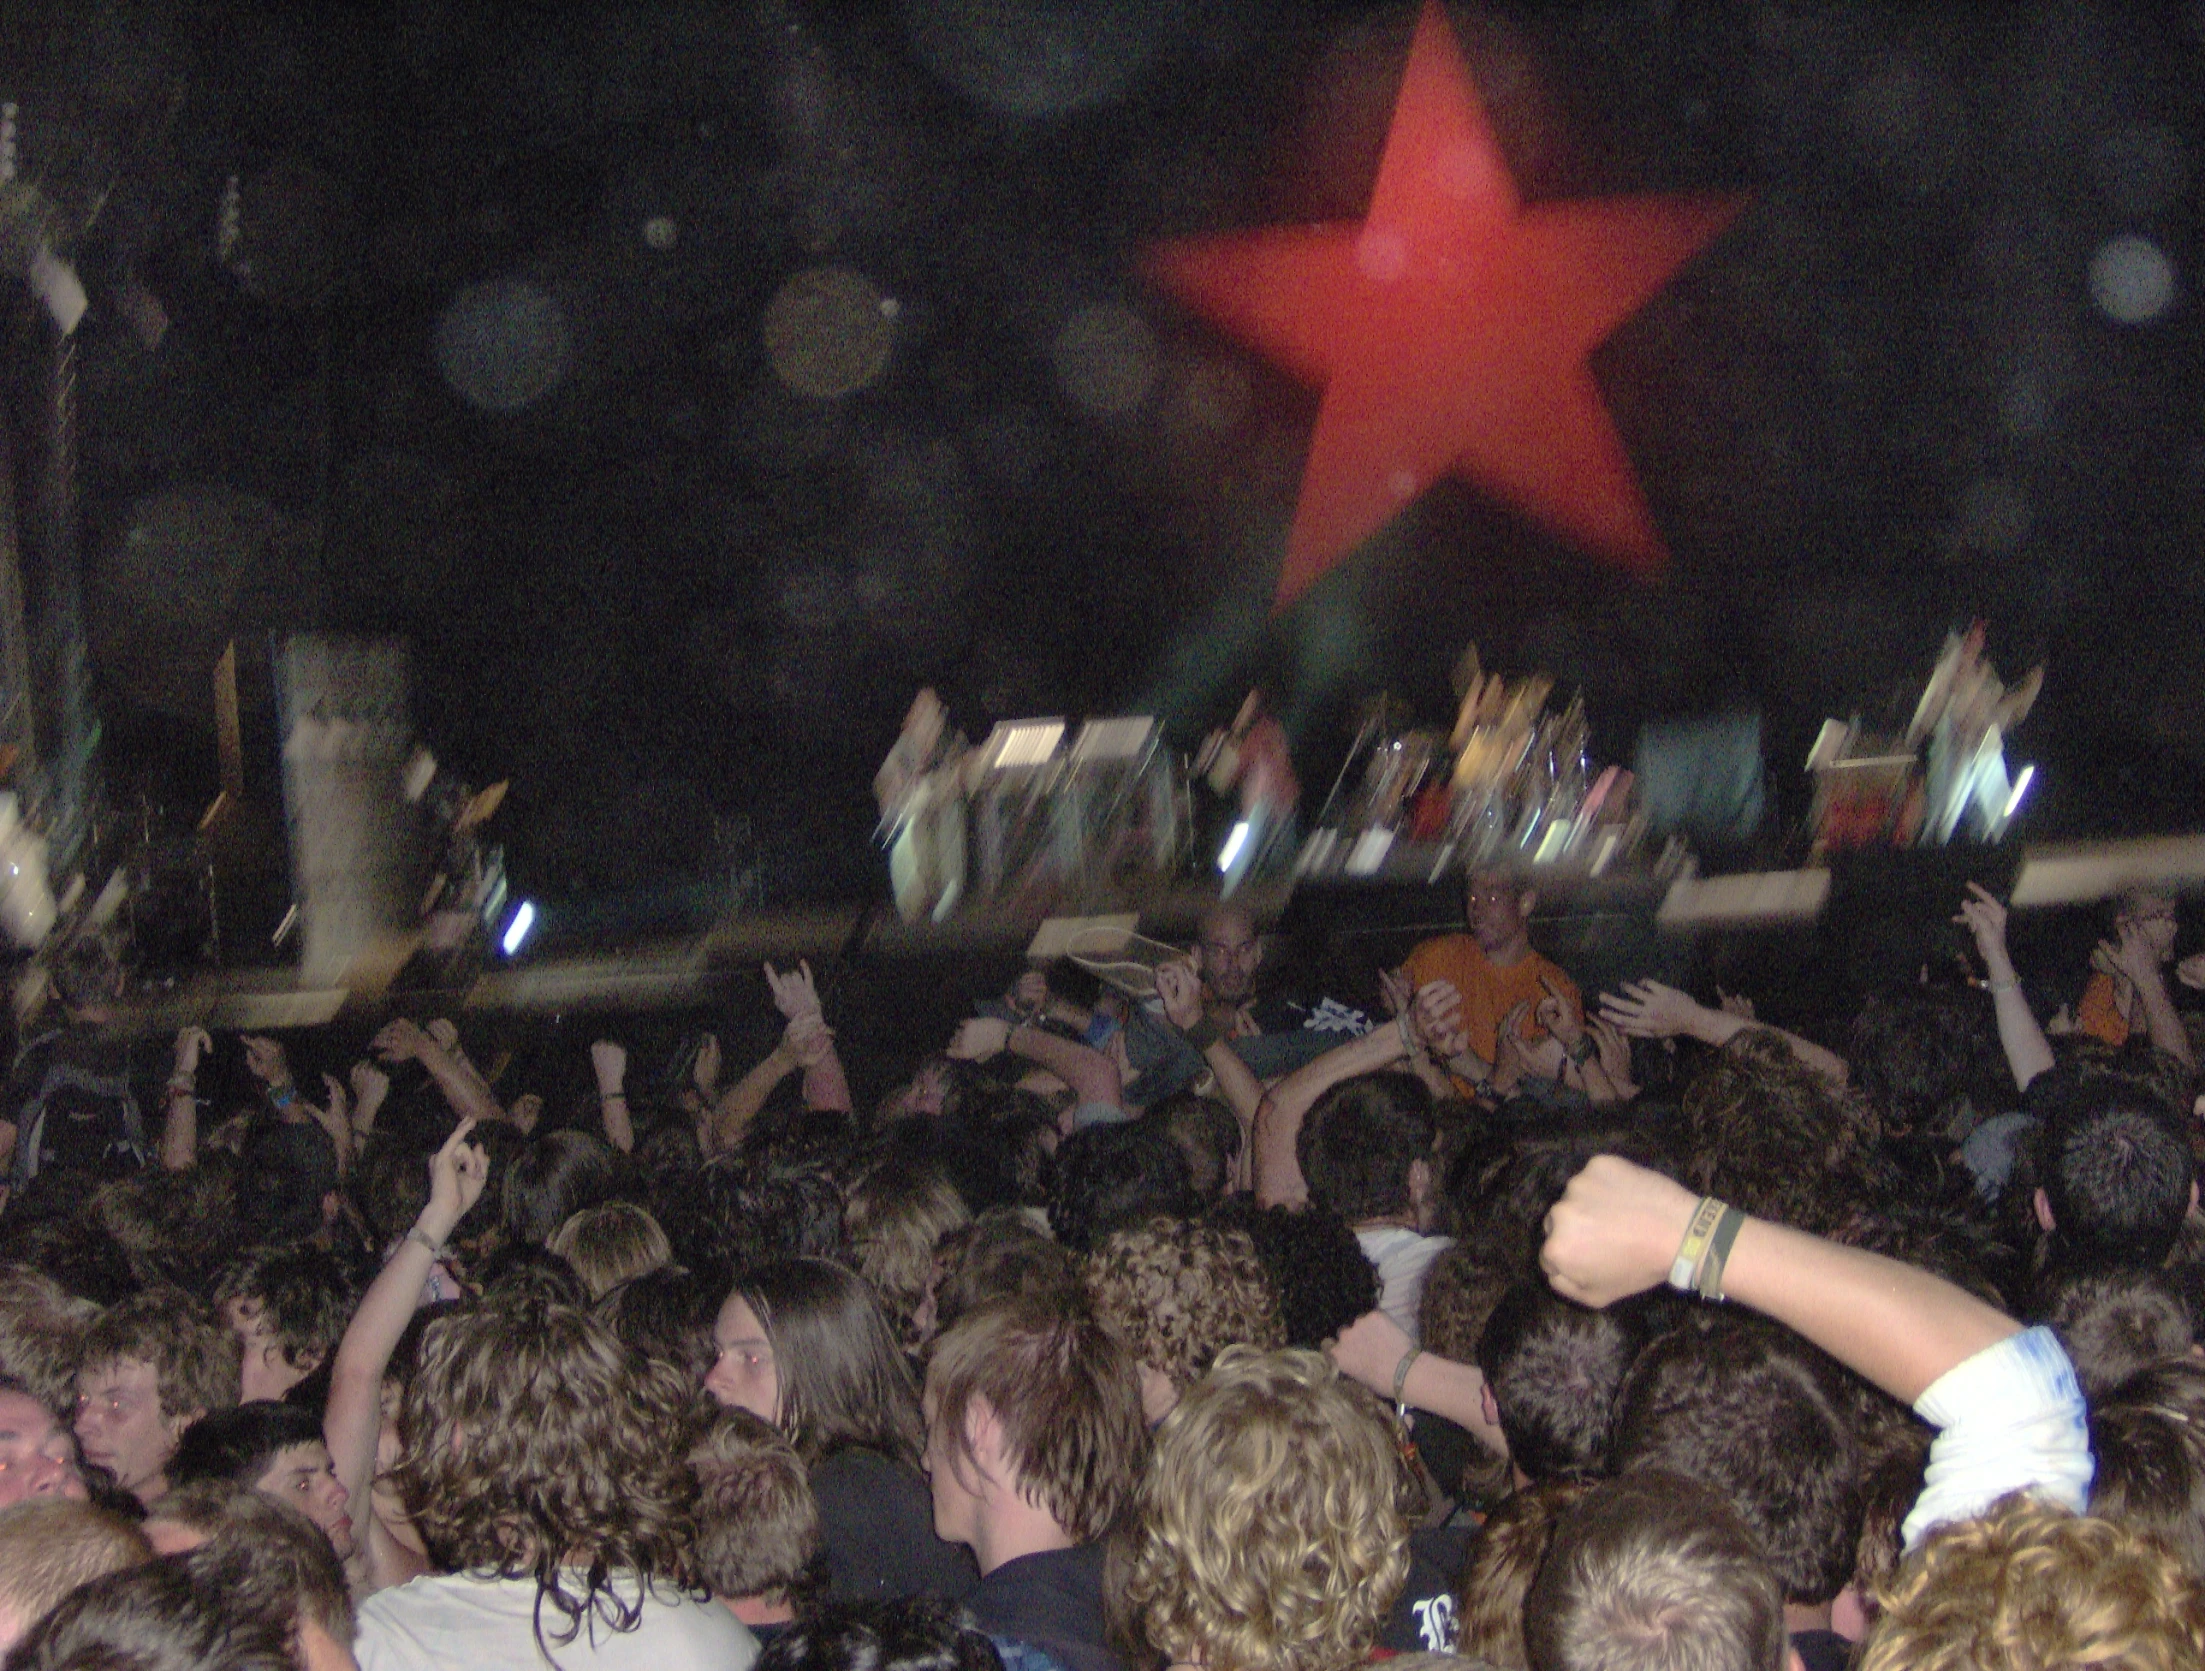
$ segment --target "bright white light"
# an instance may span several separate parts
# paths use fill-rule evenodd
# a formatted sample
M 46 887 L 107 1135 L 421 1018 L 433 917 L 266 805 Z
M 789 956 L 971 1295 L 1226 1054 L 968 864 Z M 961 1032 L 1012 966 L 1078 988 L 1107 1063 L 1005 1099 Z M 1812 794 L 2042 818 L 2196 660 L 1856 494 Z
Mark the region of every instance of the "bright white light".
M 2166 313 L 2176 300 L 2177 279 L 2173 263 L 2157 245 L 2140 235 L 2124 234 L 2107 240 L 2094 254 L 2089 265 L 2089 289 L 2099 308 L 2117 323 L 2129 325 L 2143 324 Z
M 524 901 L 518 908 L 509 923 L 501 941 L 502 952 L 509 957 L 515 955 L 527 938 L 533 926 L 536 911 L 532 902 Z
M 1218 856 L 1217 865 L 1220 872 L 1229 872 L 1246 843 L 1250 833 L 1250 825 L 1246 820 L 1235 824 Z
M 2031 764 L 2022 768 L 2005 803 L 2001 822 L 2012 819 L 2033 779 L 2035 767 Z

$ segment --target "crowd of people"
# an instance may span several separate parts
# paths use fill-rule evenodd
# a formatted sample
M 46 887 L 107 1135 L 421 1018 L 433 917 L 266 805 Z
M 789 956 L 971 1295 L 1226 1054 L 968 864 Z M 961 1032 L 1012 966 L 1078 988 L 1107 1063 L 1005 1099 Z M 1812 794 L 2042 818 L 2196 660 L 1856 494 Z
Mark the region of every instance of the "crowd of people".
M 1061 966 L 1023 968 L 932 1053 L 858 1096 L 810 967 L 765 970 L 780 1040 L 745 1068 L 707 1034 L 662 1069 L 606 1035 L 589 1049 L 585 1090 L 437 1020 L 392 1019 L 354 1062 L 312 1032 L 225 1045 L 187 1028 L 147 1063 L 123 1025 L 113 954 L 91 939 L 60 952 L 0 1103 L 0 1646 L 7 1667 L 735 1671 L 1340 1671 L 1373 1659 L 1546 1671 L 1936 1671 L 2205 1666 L 2205 1217 L 2197 1205 L 2199 1017 L 2183 1014 L 2175 900 L 2122 899 L 2090 969 L 2017 969 L 2001 902 L 1979 887 L 1952 904 L 1977 953 L 1971 979 L 1894 981 L 1837 1026 L 1774 1027 L 1746 1003 L 1637 979 L 1587 998 L 1531 941 L 1536 896 L 1517 875 L 1470 878 L 1463 932 L 1418 944 L 1360 993 L 1314 1001 L 1270 981 L 1258 924 L 1225 904 L 1139 1000 Z

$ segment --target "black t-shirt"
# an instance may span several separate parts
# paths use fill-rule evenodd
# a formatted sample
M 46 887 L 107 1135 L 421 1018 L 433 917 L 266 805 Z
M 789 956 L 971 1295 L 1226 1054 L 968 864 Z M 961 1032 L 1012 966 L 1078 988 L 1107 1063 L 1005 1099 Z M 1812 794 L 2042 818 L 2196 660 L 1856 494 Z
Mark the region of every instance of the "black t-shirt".
M 1850 1663 L 1853 1643 L 1831 1630 L 1812 1629 L 1791 1633 L 1790 1642 L 1793 1649 L 1797 1652 L 1806 1671 L 1846 1671 Z
M 1017 1641 L 1042 1650 L 1068 1671 L 1126 1671 L 1122 1661 L 1109 1648 L 1103 1598 L 1105 1553 L 1103 1544 L 1090 1544 L 1024 1556 L 1004 1563 L 981 1579 L 966 1601 L 978 1627 L 992 1636 Z
M 1455 1653 L 1458 1629 L 1454 1591 L 1474 1529 L 1443 1527 L 1415 1530 L 1410 1537 L 1410 1569 L 1401 1593 L 1381 1630 L 1380 1646 L 1398 1653 Z
M 922 1477 L 872 1450 L 854 1447 L 835 1452 L 812 1470 L 811 1482 L 821 1521 L 822 1544 L 829 1572 L 830 1601 L 886 1601 L 921 1595 L 950 1601 L 962 1601 L 978 1580 L 969 1551 L 934 1535 L 931 1493 Z

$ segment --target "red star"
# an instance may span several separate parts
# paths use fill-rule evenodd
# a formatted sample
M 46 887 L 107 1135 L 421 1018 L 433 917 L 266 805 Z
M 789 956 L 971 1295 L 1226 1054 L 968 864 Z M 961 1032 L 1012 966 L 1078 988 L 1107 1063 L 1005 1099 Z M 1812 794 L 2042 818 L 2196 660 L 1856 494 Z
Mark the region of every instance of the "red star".
M 1286 228 L 1164 245 L 1149 257 L 1152 275 L 1189 305 L 1324 391 L 1275 602 L 1283 608 L 1442 474 L 1467 477 L 1556 532 L 1646 575 L 1660 571 L 1667 558 L 1586 358 L 1728 224 L 1744 203 L 1740 196 L 1632 197 L 1521 206 L 1442 7 L 1428 0 L 1419 20 L 1367 218 L 1355 224 Z

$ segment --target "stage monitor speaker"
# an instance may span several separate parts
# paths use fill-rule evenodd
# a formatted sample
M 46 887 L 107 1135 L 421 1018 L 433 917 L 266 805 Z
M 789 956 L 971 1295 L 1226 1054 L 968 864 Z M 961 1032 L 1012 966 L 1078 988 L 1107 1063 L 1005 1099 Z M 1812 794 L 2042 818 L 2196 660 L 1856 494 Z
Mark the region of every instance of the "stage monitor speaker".
M 418 810 L 404 798 L 403 775 L 414 744 L 409 711 L 409 657 L 403 641 L 300 635 L 283 640 L 276 655 L 277 693 L 283 740 L 283 780 L 295 896 L 300 910 L 302 976 L 310 985 L 380 985 L 410 952 L 427 865 Z

